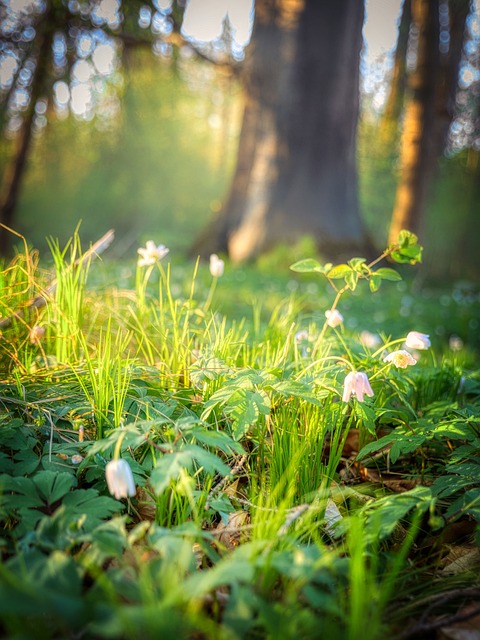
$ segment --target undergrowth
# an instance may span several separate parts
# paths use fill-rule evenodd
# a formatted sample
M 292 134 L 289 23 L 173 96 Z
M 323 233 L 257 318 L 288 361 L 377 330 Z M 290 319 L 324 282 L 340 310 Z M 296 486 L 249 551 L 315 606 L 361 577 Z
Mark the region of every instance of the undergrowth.
M 78 234 L 62 249 L 51 240 L 54 275 L 39 267 L 38 255 L 27 248 L 1 271 L 0 328 L 0 518 L 1 522 L 0 611 L 2 636 L 13 638 L 322 638 L 355 640 L 366 633 L 373 639 L 431 637 L 437 628 L 473 617 L 479 597 L 478 548 L 480 509 L 480 383 L 475 354 L 458 335 L 434 337 L 434 346 L 420 329 L 430 331 L 396 270 L 378 263 L 385 258 L 414 265 L 422 254 L 414 235 L 403 231 L 397 243 L 369 265 L 360 257 L 333 267 L 308 258 L 293 265 L 283 298 L 271 306 L 260 288 L 261 272 L 249 290 L 252 302 L 248 314 L 231 314 L 235 302 L 240 303 L 239 270 L 223 274 L 224 263 L 216 257 L 211 276 L 203 264 L 177 266 L 167 260 L 168 249 L 147 242 L 134 274 L 118 268 L 107 287 L 95 280 L 94 252 L 82 253 Z M 383 328 L 358 309 L 369 296 L 382 296 Z M 397 334 L 398 310 L 408 306 L 409 331 Z

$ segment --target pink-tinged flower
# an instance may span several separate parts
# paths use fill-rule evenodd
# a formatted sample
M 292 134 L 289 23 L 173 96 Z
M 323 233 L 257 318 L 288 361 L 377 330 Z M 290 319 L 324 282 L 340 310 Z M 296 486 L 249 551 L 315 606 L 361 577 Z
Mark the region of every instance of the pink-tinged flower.
M 333 328 L 334 328 L 342 324 L 344 319 L 342 315 L 338 310 L 334 309 L 335 310 L 328 310 L 325 312 L 325 316 L 327 319 L 327 325 Z
M 106 479 L 109 491 L 117 500 L 123 498 L 136 496 L 136 488 L 132 471 L 127 461 L 123 459 L 114 459 L 107 463 L 105 470 Z
M 40 344 L 41 340 L 44 338 L 46 331 L 45 327 L 37 325 L 36 325 L 30 329 L 29 338 L 31 344 Z
M 225 264 L 223 260 L 219 258 L 216 254 L 210 254 L 210 272 L 213 277 L 221 277 L 224 272 L 224 268 Z
M 380 346 L 381 342 L 381 338 L 378 334 L 374 334 L 364 329 L 360 334 L 360 341 L 362 345 L 368 348 L 374 349 Z
M 408 348 L 420 350 L 425 350 L 431 347 L 431 343 L 429 337 L 429 335 L 414 331 L 408 332 L 405 342 L 405 344 Z
M 147 240 L 145 248 L 139 248 L 137 251 L 140 256 L 137 263 L 139 267 L 148 266 L 152 265 L 161 260 L 169 253 L 169 249 L 164 246 L 166 245 L 160 245 L 156 246 L 152 240 Z
M 343 402 L 348 402 L 352 395 L 355 395 L 360 402 L 363 402 L 364 394 L 371 397 L 375 394 L 372 389 L 368 378 L 366 374 L 362 372 L 355 372 L 351 371 L 345 378 L 344 383 L 344 389 L 342 399 Z
M 398 368 L 407 368 L 407 366 L 416 364 L 416 360 L 408 351 L 404 350 L 397 350 L 389 354 L 384 358 L 384 362 L 392 363 Z

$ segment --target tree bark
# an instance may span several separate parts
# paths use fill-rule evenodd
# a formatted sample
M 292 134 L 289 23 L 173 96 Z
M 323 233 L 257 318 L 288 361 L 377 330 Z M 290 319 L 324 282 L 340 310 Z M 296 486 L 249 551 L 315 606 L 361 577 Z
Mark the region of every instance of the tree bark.
M 435 142 L 435 151 L 437 158 L 444 152 L 447 143 L 449 130 L 455 114 L 455 102 L 458 86 L 459 72 L 465 38 L 466 21 L 470 10 L 470 0 L 448 0 L 449 24 L 448 34 L 449 38 L 448 51 L 440 55 L 440 79 L 436 120 L 436 127 L 434 136 Z
M 54 33 L 54 26 L 51 22 L 51 10 L 47 9 L 41 22 L 37 27 L 40 31 L 38 42 L 38 50 L 30 92 L 29 103 L 16 139 L 16 149 L 6 170 L 3 181 L 0 203 L 0 223 L 12 229 L 14 218 L 14 214 L 20 190 L 21 182 L 24 176 L 29 151 L 31 143 L 35 113 L 35 107 L 45 88 L 45 82 L 48 75 L 48 68 L 50 60 Z M 0 255 L 8 254 L 11 244 L 11 235 L 4 227 L 0 227 Z
M 234 262 L 249 260 L 278 242 L 291 242 L 304 235 L 313 235 L 325 256 L 339 257 L 339 252 L 364 251 L 368 244 L 358 209 L 356 159 L 356 132 L 359 107 L 359 57 L 362 41 L 363 3 L 356 0 L 257 0 L 254 30 L 245 65 L 245 109 L 239 144 L 236 169 L 228 197 L 222 210 L 194 245 L 191 253 L 203 255 L 216 251 L 227 251 Z
M 406 62 L 411 22 L 411 0 L 404 0 L 403 4 L 396 45 L 392 77 L 390 85 L 390 89 L 383 113 L 380 125 L 380 133 L 383 139 L 386 144 L 391 144 L 395 141 L 398 131 L 400 117 L 403 110 L 404 101 L 407 82 L 407 66 Z
M 400 231 L 404 228 L 421 235 L 423 227 L 423 219 L 429 188 L 433 174 L 436 159 L 434 139 L 435 123 L 434 125 L 439 73 L 439 0 L 412 0 L 412 19 L 418 30 L 417 64 L 410 78 L 410 96 L 406 106 L 404 127 L 401 145 L 401 171 L 389 235 L 389 243 L 396 242 Z

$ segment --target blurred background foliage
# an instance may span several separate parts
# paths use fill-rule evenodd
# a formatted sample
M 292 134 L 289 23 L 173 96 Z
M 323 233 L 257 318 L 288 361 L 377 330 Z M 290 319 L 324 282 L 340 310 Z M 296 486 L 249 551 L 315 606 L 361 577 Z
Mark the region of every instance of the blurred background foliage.
M 244 87 L 235 68 L 242 59 L 243 51 L 232 39 L 230 22 L 224 22 L 222 37 L 200 47 L 184 39 L 165 45 L 172 33 L 178 35 L 185 3 L 154 2 L 153 10 L 140 2 L 125 3 L 123 25 L 93 15 L 92 31 L 75 35 L 77 61 L 69 67 L 73 80 L 69 86 L 62 79 L 53 86 L 55 101 L 37 101 L 33 132 L 33 140 L 15 214 L 15 229 L 24 235 L 33 246 L 45 250 L 47 235 L 67 241 L 81 219 L 81 235 L 85 242 L 93 241 L 112 226 L 118 235 L 112 254 L 121 259 L 148 237 L 168 245 L 173 252 L 186 252 L 200 231 L 225 202 L 234 172 L 244 104 Z M 424 278 L 480 278 L 478 219 L 480 211 L 480 153 L 477 144 L 464 144 L 465 133 L 455 121 L 449 143 L 431 187 L 422 242 L 426 246 Z M 400 171 L 401 119 L 393 136 L 382 136 L 382 108 L 378 106 L 378 94 L 388 94 L 392 76 L 392 51 L 369 67 L 362 61 L 361 108 L 358 133 L 358 160 L 360 209 L 372 240 L 379 247 L 384 247 L 392 217 Z M 470 31 L 465 47 L 473 85 L 479 87 L 479 29 L 478 2 L 471 2 L 468 23 Z M 10 106 L 10 117 L 0 149 L 0 169 L 3 173 L 14 152 L 15 132 L 19 129 L 18 117 Z M 75 113 L 73 101 L 75 88 L 81 85 L 82 72 L 91 75 L 93 95 L 89 109 Z M 107 71 L 96 72 L 95 49 L 108 43 L 116 42 L 116 57 Z M 129 36 L 154 33 L 150 46 L 127 46 Z M 59 2 L 83 20 L 83 3 Z M 15 7 L 15 1 L 2 0 L 4 33 L 9 10 Z M 54 60 L 64 55 L 59 38 L 53 41 Z M 121 7 L 116 0 L 102 0 L 91 6 L 104 6 Z M 11 53 L 7 43 L 2 46 L 3 63 Z M 61 91 L 70 91 L 71 107 L 62 98 Z M 26 111 L 17 99 L 16 112 Z M 120 41 L 110 40 L 109 28 Z M 447 7 L 447 0 L 440 1 L 440 9 Z M 478 115 L 478 103 L 470 112 Z M 214 57 L 217 65 L 204 60 Z M 3 94 L 9 90 L 4 81 Z M 224 64 L 227 50 L 229 65 Z

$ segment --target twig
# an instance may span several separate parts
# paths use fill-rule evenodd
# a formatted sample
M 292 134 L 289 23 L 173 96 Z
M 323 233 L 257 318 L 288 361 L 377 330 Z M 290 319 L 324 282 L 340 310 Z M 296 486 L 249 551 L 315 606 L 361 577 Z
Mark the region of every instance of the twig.
M 38 309 L 46 305 L 48 297 L 52 295 L 55 291 L 59 280 L 55 279 L 44 291 L 36 296 L 26 304 L 25 308 L 7 317 L 0 320 L 0 330 L 10 327 L 14 320 L 18 320 L 23 318 L 26 311 L 33 308 Z M 79 258 L 73 264 L 74 267 L 81 266 L 85 266 L 89 260 L 94 259 L 109 247 L 114 238 L 114 231 L 110 230 L 96 242 Z

